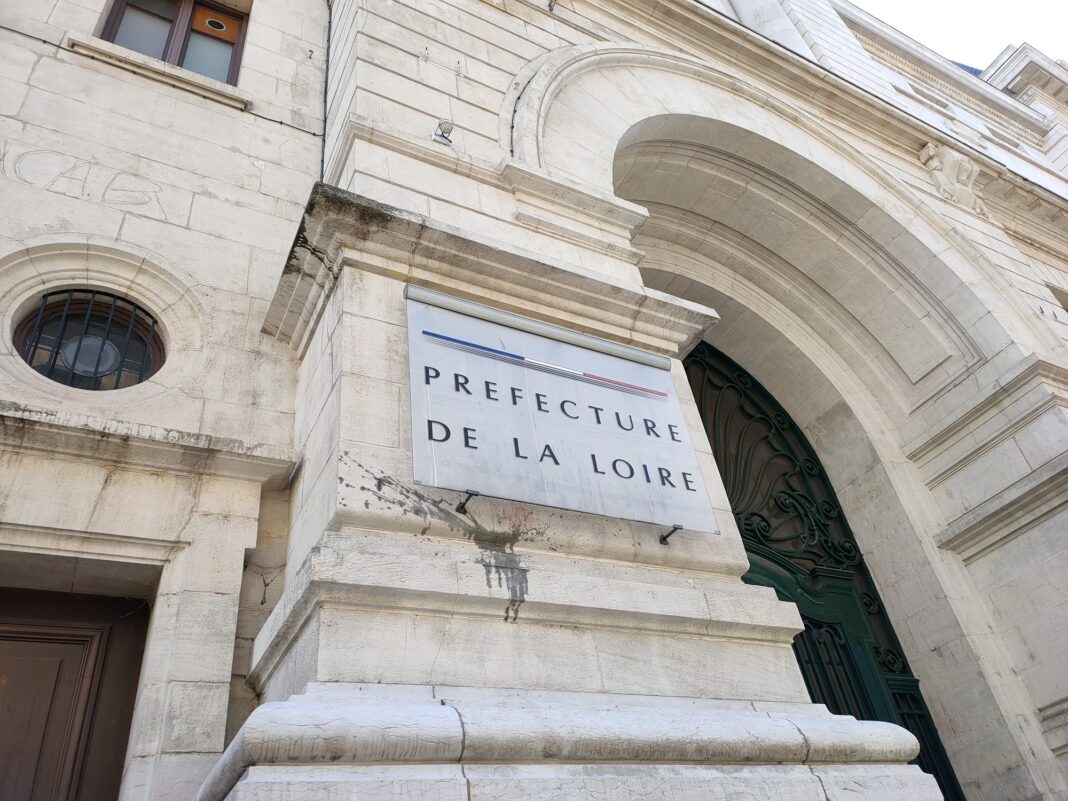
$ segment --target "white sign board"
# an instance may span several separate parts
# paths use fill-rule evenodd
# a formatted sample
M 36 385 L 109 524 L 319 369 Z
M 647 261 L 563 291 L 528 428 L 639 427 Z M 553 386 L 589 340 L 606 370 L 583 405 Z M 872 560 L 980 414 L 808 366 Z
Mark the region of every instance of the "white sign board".
M 718 530 L 669 371 L 456 311 L 410 299 L 407 303 L 415 481 L 421 484 L 626 519 L 705 532 Z M 470 303 L 472 310 L 490 310 Z

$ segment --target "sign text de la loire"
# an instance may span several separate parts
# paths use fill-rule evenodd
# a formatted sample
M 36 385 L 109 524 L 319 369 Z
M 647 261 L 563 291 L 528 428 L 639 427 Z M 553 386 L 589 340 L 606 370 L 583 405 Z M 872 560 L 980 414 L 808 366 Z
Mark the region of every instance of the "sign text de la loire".
M 686 530 L 716 532 L 715 520 L 669 371 L 410 299 L 408 313 L 414 471 L 417 483 L 462 491 L 470 489 L 485 495 L 668 526 L 680 523 Z

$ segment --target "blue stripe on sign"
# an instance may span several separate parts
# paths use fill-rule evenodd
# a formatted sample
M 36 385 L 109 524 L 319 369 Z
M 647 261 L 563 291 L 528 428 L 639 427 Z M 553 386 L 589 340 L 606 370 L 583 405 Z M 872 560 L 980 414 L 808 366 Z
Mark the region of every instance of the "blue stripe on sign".
M 478 350 L 493 353 L 521 361 L 525 361 L 525 357 L 520 355 L 459 339 L 436 333 L 425 330 L 422 330 L 423 334 L 430 337 L 455 343 L 470 348 L 474 348 Z

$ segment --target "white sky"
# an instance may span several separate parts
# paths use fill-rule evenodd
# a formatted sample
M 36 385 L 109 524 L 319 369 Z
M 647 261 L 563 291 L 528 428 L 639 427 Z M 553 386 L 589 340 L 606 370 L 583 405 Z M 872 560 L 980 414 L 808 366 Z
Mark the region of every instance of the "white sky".
M 1009 44 L 1018 45 L 1026 41 L 1051 58 L 1068 60 L 1068 0 L 932 0 L 849 0 L 854 4 L 915 40 L 950 60 L 983 69 Z

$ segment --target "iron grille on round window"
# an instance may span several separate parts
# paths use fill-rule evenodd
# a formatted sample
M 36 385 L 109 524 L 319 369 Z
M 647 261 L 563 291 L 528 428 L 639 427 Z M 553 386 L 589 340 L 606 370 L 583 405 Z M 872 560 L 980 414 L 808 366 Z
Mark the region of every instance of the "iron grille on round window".
M 57 382 L 80 389 L 105 390 L 121 388 L 140 383 L 153 375 L 164 362 L 164 350 L 154 317 L 137 305 L 126 299 L 109 293 L 77 289 L 48 293 L 42 299 L 37 309 L 26 316 L 16 328 L 14 341 L 20 355 L 36 371 Z

